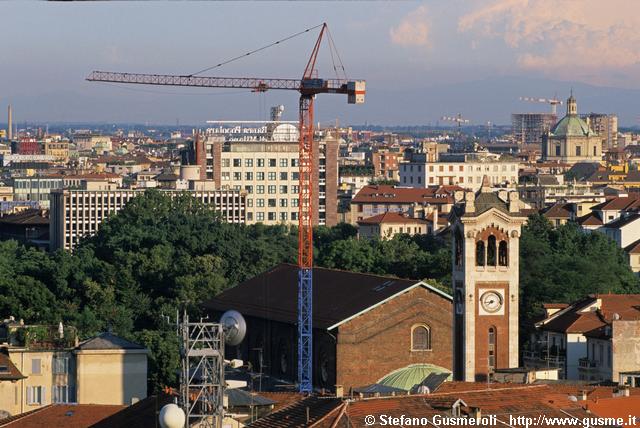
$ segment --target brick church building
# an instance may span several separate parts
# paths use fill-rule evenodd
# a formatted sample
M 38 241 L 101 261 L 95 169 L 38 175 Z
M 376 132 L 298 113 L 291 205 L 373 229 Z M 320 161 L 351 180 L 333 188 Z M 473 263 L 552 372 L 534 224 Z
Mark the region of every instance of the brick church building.
M 440 372 L 450 372 L 452 368 L 452 297 L 424 282 L 314 267 L 313 312 L 314 337 L 313 350 L 313 387 L 333 390 L 337 384 L 348 391 L 352 388 L 373 384 L 395 371 L 415 365 L 430 365 Z M 297 265 L 281 264 L 276 267 L 230 289 L 203 304 L 204 308 L 215 317 L 227 310 L 233 309 L 241 312 L 247 321 L 247 337 L 238 347 L 228 347 L 226 356 L 251 362 L 253 372 L 261 372 L 274 378 L 295 383 L 297 375 Z

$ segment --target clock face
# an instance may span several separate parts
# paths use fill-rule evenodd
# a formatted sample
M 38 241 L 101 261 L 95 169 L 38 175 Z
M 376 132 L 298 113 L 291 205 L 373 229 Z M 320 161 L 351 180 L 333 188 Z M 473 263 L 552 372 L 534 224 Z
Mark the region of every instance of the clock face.
M 489 313 L 493 313 L 498 312 L 501 308 L 503 304 L 503 300 L 501 294 L 495 291 L 487 291 L 481 295 L 480 300 L 482 307 L 485 311 Z

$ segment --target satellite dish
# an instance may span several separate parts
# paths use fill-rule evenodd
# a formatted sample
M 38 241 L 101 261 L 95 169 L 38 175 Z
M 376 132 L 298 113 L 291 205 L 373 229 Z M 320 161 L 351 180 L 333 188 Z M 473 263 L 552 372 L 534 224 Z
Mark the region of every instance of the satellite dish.
M 237 311 L 233 310 L 229 310 L 222 315 L 220 322 L 222 324 L 225 335 L 225 343 L 230 346 L 236 346 L 240 344 L 246 335 L 246 322 L 243 316 Z
M 161 410 L 159 416 L 159 423 L 162 428 L 183 428 L 185 424 L 186 418 L 185 414 L 182 408 L 175 404 L 171 403 L 164 406 Z

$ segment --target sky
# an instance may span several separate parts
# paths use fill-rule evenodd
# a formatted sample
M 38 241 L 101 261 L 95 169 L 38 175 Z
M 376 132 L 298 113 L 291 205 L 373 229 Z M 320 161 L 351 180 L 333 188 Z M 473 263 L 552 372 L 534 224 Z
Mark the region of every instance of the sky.
M 207 120 L 265 119 L 270 105 L 285 104 L 285 119 L 296 119 L 297 92 L 271 91 L 261 95 L 239 90 L 133 86 L 86 82 L 85 77 L 93 70 L 170 74 L 189 74 L 327 21 L 348 78 L 367 80 L 367 97 L 364 105 L 347 105 L 345 96 L 319 95 L 316 102 L 316 118 L 322 123 L 404 125 L 436 124 L 442 115 L 462 114 L 473 123 L 508 123 L 511 111 L 549 111 L 549 105 L 519 102 L 519 96 L 566 98 L 573 87 L 581 111 L 618 113 L 622 125 L 637 125 L 640 113 L 636 107 L 640 86 L 640 2 L 625 0 L 428 0 L 422 1 L 331 2 L 0 2 L 0 35 L 0 112 L 11 102 L 17 122 L 124 122 L 204 125 Z M 318 33 L 318 29 L 206 73 L 214 76 L 271 77 L 300 78 Z M 319 57 L 318 74 L 322 77 L 336 77 L 326 42 Z

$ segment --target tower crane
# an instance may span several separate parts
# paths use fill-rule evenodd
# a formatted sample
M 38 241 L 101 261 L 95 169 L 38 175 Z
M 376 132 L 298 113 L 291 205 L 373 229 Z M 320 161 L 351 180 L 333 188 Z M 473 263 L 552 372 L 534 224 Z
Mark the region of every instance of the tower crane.
M 555 97 L 553 98 L 545 98 L 523 97 L 519 97 L 519 100 L 523 101 L 550 104 L 551 106 L 551 112 L 555 115 L 557 111 L 557 105 L 562 105 L 563 101 L 560 100 Z
M 190 75 L 147 74 L 100 71 L 94 71 L 85 79 L 89 81 L 151 85 L 214 88 L 239 88 L 248 89 L 254 92 L 263 92 L 274 89 L 283 90 L 294 90 L 300 92 L 299 105 L 299 191 L 298 232 L 298 372 L 299 392 L 308 393 L 312 391 L 312 363 L 313 359 L 312 346 L 313 338 L 312 334 L 313 228 L 313 175 L 317 168 L 314 152 L 314 99 L 317 94 L 347 94 L 348 104 L 359 104 L 364 103 L 366 85 L 364 80 L 349 80 L 345 78 L 325 79 L 317 77 L 316 62 L 324 35 L 328 34 L 329 42 L 333 43 L 326 23 L 323 23 L 301 79 L 272 78 L 222 77 L 199 76 L 200 72 Z M 245 54 L 211 68 L 219 66 L 247 55 Z M 282 40 L 291 39 L 294 35 Z
M 462 124 L 467 124 L 471 121 L 462 117 L 461 113 L 459 113 L 455 116 L 443 116 L 442 115 L 441 120 L 446 121 L 457 123 L 458 130 L 458 134 L 460 137 L 461 133 L 461 128 Z

